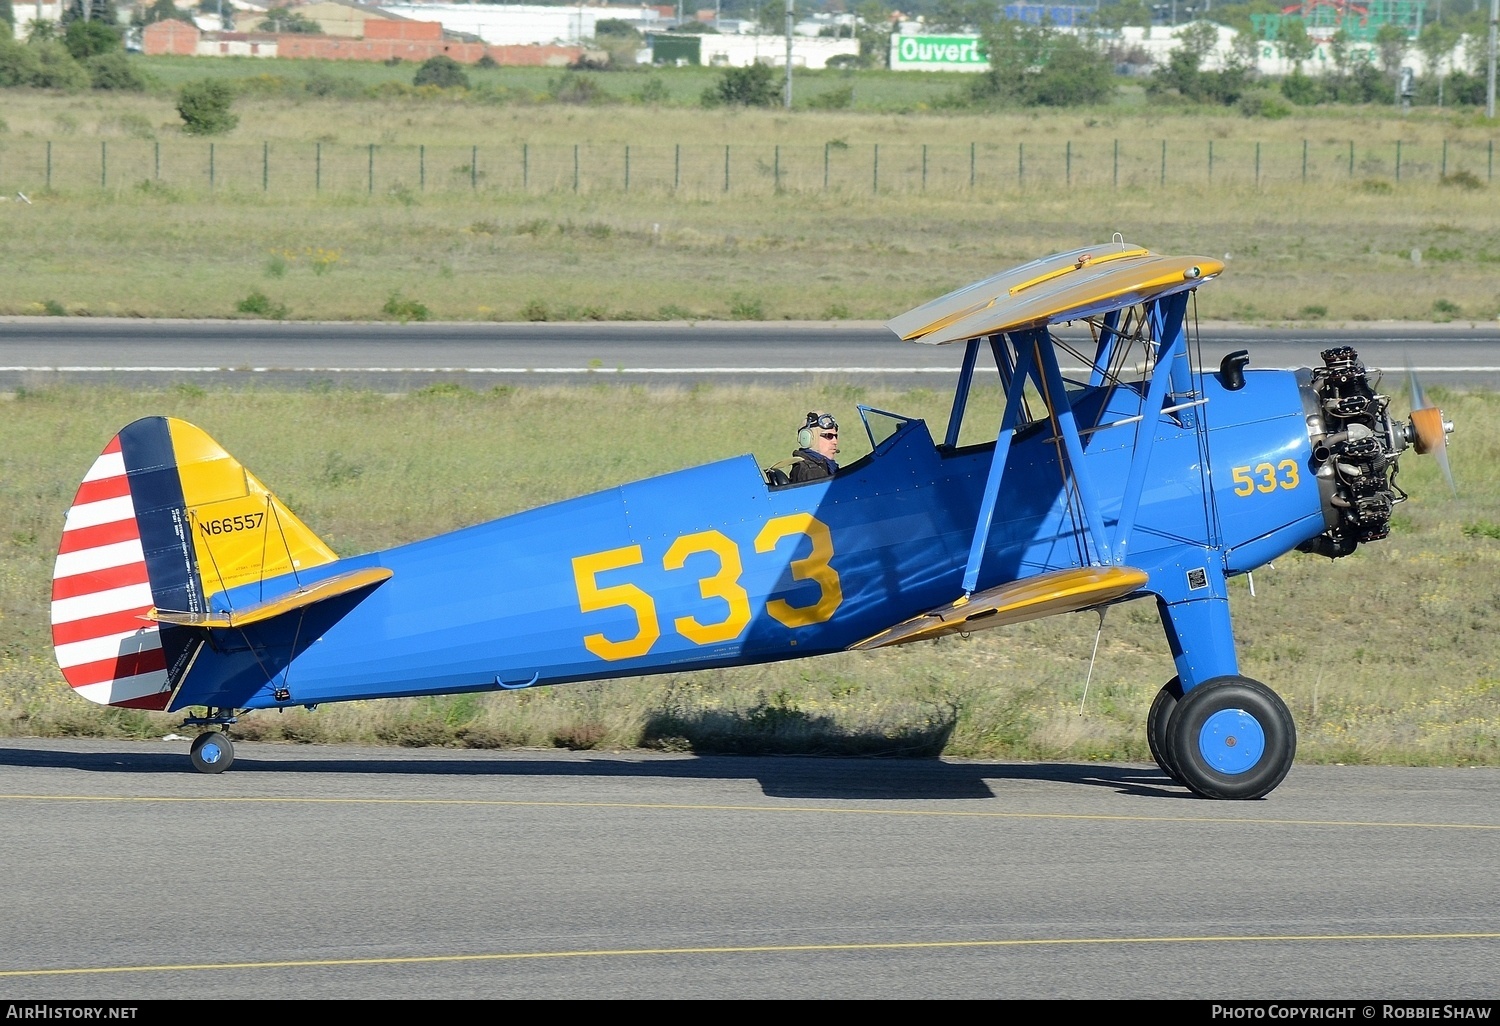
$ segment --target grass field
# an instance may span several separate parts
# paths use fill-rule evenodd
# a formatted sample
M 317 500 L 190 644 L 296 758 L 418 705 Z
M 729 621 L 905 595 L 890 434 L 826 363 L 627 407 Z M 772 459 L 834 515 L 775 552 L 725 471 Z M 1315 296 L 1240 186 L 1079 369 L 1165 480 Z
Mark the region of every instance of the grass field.
M 322 393 L 210 392 L 188 387 L 153 394 L 65 389 L 21 393 L 5 402 L 0 420 L 0 734 L 159 736 L 176 728 L 179 717 L 102 709 L 70 694 L 51 658 L 48 609 L 51 567 L 65 510 L 84 471 L 112 433 L 136 416 L 169 413 L 202 426 L 249 467 L 337 551 L 345 555 L 384 547 L 629 480 L 746 451 L 766 464 L 786 455 L 786 411 L 825 407 L 850 420 L 857 400 L 945 424 L 947 397 L 931 391 L 865 392 L 832 382 L 802 389 L 525 388 L 479 393 L 444 387 L 401 397 L 334 390 Z M 1143 726 L 1150 700 L 1174 670 L 1154 607 L 1134 602 L 1110 611 L 1087 694 L 1085 688 L 1097 619 L 1085 613 L 874 653 L 848 653 L 766 666 L 564 686 L 524 693 L 338 705 L 244 717 L 238 735 L 273 740 L 470 746 L 947 755 L 988 759 L 1149 761 Z M 1412 498 L 1398 508 L 1392 536 L 1339 561 L 1289 554 L 1231 590 L 1242 670 L 1282 693 L 1298 721 L 1302 761 L 1431 765 L 1500 765 L 1500 655 L 1493 630 L 1500 607 L 1500 394 L 1432 392 L 1458 426 L 1451 452 L 1461 494 L 1451 498 L 1431 460 L 1405 457 L 1400 482 Z M 559 449 L 546 444 L 554 425 L 566 423 L 581 445 Z M 846 459 L 860 456 L 862 442 L 851 432 Z M 974 400 L 994 407 L 999 396 L 982 392 Z
M 1500 206 L 1493 198 L 1495 128 L 1470 114 L 1312 111 L 1279 121 L 1154 109 L 1127 100 L 1098 111 L 993 114 L 938 112 L 914 96 L 906 106 L 784 111 L 715 110 L 632 102 L 569 104 L 533 100 L 563 73 L 543 69 L 512 77 L 500 98 L 322 96 L 268 88 L 239 98 L 240 127 L 213 141 L 183 136 L 169 88 L 124 96 L 5 90 L 0 136 L 0 314 L 154 317 L 281 317 L 295 319 L 570 320 L 593 319 L 883 319 L 1007 265 L 1118 233 L 1149 248 L 1230 256 L 1229 270 L 1199 305 L 1203 318 L 1279 323 L 1411 320 L 1489 323 L 1500 317 Z M 296 62 L 214 62 L 216 72 L 300 79 L 320 70 Z M 861 73 L 855 91 L 948 89 L 926 78 Z M 377 78 L 410 69 L 346 65 L 323 73 Z M 686 73 L 673 96 L 701 91 L 707 69 L 669 69 Z M 598 74 L 606 91 L 653 72 Z M 189 72 L 167 60 L 151 66 L 164 83 Z

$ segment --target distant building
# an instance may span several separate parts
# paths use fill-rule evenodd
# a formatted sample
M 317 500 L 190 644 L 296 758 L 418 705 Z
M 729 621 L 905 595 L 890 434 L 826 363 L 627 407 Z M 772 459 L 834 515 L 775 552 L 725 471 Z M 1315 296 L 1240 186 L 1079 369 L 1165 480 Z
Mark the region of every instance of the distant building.
M 491 46 L 471 38 L 464 39 L 445 32 L 441 24 L 395 17 L 369 8 L 360 19 L 360 37 L 328 34 L 206 31 L 184 21 L 161 21 L 148 26 L 142 32 L 143 53 L 203 56 L 243 56 L 271 58 L 385 61 L 396 59 L 419 62 L 434 56 L 447 56 L 461 63 L 473 64 L 487 56 L 501 65 L 526 66 L 566 66 L 579 62 L 587 51 L 581 46 L 549 45 Z
M 664 32 L 649 34 L 651 63 L 743 67 L 758 63 L 784 67 L 787 59 L 787 40 L 785 36 L 768 34 L 738 35 Z M 859 57 L 859 42 L 855 39 L 815 38 L 793 35 L 792 40 L 792 63 L 794 67 L 825 68 L 830 60 L 839 56 Z
M 643 32 L 667 26 L 673 19 L 673 8 L 644 5 L 572 5 L 568 6 L 432 3 L 381 4 L 380 10 L 399 16 L 439 22 L 446 31 L 469 34 L 487 43 L 499 45 L 519 45 L 553 43 L 579 45 L 594 40 L 598 21 L 607 19 L 625 21 Z

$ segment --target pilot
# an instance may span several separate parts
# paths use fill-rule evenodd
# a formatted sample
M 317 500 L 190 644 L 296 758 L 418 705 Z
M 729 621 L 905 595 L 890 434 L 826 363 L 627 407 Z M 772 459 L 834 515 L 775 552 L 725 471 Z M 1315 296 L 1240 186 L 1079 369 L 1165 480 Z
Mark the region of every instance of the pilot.
M 838 442 L 838 424 L 832 415 L 817 411 L 807 412 L 804 424 L 798 430 L 798 448 L 793 454 L 794 460 L 787 475 L 792 483 L 806 482 L 833 476 L 839 468 L 835 459 L 840 450 Z

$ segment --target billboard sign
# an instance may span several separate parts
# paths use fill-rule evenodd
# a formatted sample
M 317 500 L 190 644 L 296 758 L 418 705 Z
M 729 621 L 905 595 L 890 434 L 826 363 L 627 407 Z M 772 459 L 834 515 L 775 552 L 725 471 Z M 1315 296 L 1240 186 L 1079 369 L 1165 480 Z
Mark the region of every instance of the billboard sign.
M 930 36 L 893 34 L 891 38 L 890 70 L 955 71 L 988 71 L 989 65 L 981 49 L 981 38 L 975 35 Z

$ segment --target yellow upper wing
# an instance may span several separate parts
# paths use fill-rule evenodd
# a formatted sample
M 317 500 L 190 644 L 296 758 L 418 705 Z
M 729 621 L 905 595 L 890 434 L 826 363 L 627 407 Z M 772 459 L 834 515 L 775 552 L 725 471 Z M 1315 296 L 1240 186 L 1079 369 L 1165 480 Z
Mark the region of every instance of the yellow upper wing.
M 1119 241 L 1061 253 L 1031 262 L 956 291 L 890 320 L 886 325 L 902 339 L 927 344 L 943 344 L 1091 316 L 1198 287 L 1223 271 L 1223 261 L 1201 256 L 1166 257 Z

